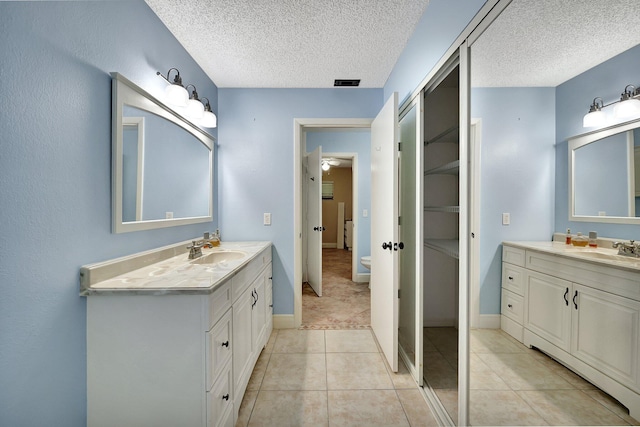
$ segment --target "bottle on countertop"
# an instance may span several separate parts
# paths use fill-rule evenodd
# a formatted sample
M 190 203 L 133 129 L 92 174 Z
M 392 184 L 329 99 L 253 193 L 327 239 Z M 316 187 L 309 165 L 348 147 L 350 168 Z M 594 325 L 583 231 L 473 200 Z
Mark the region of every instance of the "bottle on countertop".
M 574 246 L 581 247 L 586 247 L 588 243 L 588 240 L 586 236 L 583 236 L 581 232 L 578 232 L 576 236 L 572 239 L 572 243 Z
M 567 245 L 571 244 L 572 239 L 571 234 L 571 232 L 569 228 L 567 228 L 565 242 Z
M 210 241 L 211 245 L 214 247 L 216 247 L 220 246 L 220 242 L 221 244 L 219 229 L 216 229 L 216 231 L 213 235 Z
M 590 231 L 589 234 L 588 244 L 590 248 L 591 247 L 596 248 L 597 246 L 597 232 L 593 231 Z

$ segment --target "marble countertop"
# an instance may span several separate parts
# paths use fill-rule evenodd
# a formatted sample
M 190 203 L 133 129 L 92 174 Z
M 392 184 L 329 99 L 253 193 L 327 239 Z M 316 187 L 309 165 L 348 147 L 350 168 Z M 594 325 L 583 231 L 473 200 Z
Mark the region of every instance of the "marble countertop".
M 206 294 L 211 293 L 264 250 L 271 246 L 271 242 L 260 241 L 250 242 L 224 242 L 218 247 L 202 250 L 202 257 L 190 261 L 186 248 L 192 241 L 188 241 L 100 263 L 82 266 L 80 270 L 80 296 L 121 293 L 152 295 L 177 294 Z M 231 252 L 241 252 L 244 256 L 238 259 L 233 259 L 212 264 L 202 263 L 206 256 L 215 252 Z
M 628 256 L 618 255 L 618 250 L 613 248 L 599 247 L 595 248 L 589 247 L 579 247 L 565 244 L 564 242 L 553 241 L 506 241 L 502 244 L 518 248 L 533 250 L 574 259 L 612 267 L 625 269 L 636 272 L 640 272 L 640 258 Z

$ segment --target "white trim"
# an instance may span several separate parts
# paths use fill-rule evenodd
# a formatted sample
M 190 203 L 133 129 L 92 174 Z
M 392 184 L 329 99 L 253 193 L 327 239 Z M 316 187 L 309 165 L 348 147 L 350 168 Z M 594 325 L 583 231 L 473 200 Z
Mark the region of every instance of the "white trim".
M 482 314 L 478 316 L 477 323 L 471 328 L 480 329 L 501 329 L 501 314 Z
M 292 329 L 296 327 L 294 319 L 294 315 L 290 314 L 275 314 L 272 316 L 273 322 L 273 329 Z
M 294 242 L 294 300 L 293 327 L 299 327 L 302 322 L 302 205 L 301 182 L 301 168 L 303 151 L 302 142 L 303 128 L 370 128 L 373 119 L 359 119 L 323 118 L 319 119 L 307 118 L 294 118 L 294 139 L 293 156 L 294 166 L 293 170 L 294 194 L 294 232 L 293 236 Z
M 470 225 L 470 231 L 473 235 L 470 240 L 469 274 L 470 286 L 470 314 L 471 312 L 470 325 L 471 328 L 481 328 L 480 323 L 480 244 L 481 240 L 480 229 L 481 171 L 481 146 L 482 124 L 481 119 L 477 119 L 471 118 L 470 140 L 469 149 L 470 166 L 469 175 L 471 180 L 470 185 L 469 217 Z
M 366 283 L 370 282 L 370 273 L 356 273 L 355 277 L 352 281 L 356 282 L 357 283 Z

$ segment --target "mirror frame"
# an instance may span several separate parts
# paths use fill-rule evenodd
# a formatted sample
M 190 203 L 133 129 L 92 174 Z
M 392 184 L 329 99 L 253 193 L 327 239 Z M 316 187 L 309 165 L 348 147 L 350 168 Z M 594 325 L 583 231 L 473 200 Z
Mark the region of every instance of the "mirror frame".
M 112 233 L 121 233 L 170 227 L 199 223 L 209 222 L 213 221 L 213 162 L 215 138 L 201 129 L 156 98 L 117 72 L 111 73 L 112 81 L 112 164 L 111 172 L 112 200 Z M 208 215 L 204 216 L 138 221 L 123 222 L 123 199 L 123 164 L 122 160 L 123 152 L 123 127 L 127 118 L 123 119 L 123 106 L 126 105 L 147 111 L 163 118 L 181 127 L 202 143 L 209 151 L 209 177 L 210 187 L 208 209 Z
M 636 119 L 625 122 L 576 136 L 568 139 L 568 175 L 569 221 L 592 222 L 610 223 L 619 224 L 640 224 L 640 217 L 600 216 L 575 215 L 575 181 L 574 172 L 575 150 L 579 148 L 607 137 L 621 133 L 633 130 L 640 127 L 640 119 Z M 632 148 L 629 159 L 632 159 L 634 154 Z

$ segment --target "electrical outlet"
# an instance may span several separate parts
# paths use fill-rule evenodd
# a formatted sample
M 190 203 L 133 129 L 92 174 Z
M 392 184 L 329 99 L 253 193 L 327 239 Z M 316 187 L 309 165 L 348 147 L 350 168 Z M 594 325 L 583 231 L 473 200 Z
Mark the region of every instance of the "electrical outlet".
M 510 213 L 502 213 L 502 225 L 510 225 Z
M 165 214 L 165 218 L 168 219 L 172 219 L 174 218 L 173 213 L 174 212 L 166 212 Z
M 271 225 L 271 213 L 264 213 L 263 218 L 263 225 Z

